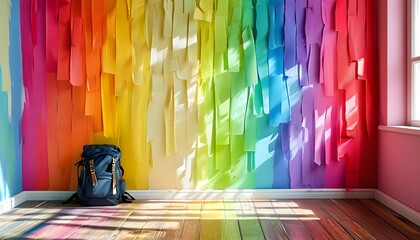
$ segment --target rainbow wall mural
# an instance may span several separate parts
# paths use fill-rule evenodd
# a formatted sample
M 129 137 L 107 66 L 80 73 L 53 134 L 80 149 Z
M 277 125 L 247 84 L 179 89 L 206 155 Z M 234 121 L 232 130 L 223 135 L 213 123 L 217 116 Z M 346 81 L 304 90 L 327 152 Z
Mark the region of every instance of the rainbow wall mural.
M 67 190 L 76 188 L 76 170 L 73 164 L 79 160 L 82 146 L 91 143 L 110 143 L 120 146 L 129 189 L 324 188 L 359 188 L 376 186 L 376 111 L 377 80 L 375 74 L 374 0 L 92 0 L 17 0 L 1 2 L 1 28 L 0 55 L 2 74 L 2 90 L 0 94 L 1 162 L 2 186 L 17 184 L 24 190 Z

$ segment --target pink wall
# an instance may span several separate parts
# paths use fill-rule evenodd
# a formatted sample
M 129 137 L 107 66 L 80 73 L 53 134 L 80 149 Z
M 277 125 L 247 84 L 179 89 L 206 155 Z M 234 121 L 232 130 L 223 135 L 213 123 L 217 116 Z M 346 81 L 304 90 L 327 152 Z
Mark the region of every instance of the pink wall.
M 385 125 L 406 125 L 407 109 L 405 106 L 406 102 L 407 87 L 406 83 L 407 75 L 406 67 L 407 51 L 406 38 L 407 34 L 406 27 L 406 1 L 396 0 L 380 0 L 377 2 L 378 14 L 378 33 L 379 49 L 378 53 L 380 88 L 380 124 Z
M 407 121 L 407 109 L 406 105 L 407 97 L 407 67 L 406 63 L 407 57 L 407 33 L 406 29 L 407 23 L 407 1 L 395 0 L 377 0 L 378 18 L 378 51 L 380 91 L 380 124 L 389 126 L 398 125 L 405 125 Z M 415 210 L 420 211 L 420 136 L 403 133 L 380 130 L 379 136 L 378 183 L 378 189 L 382 191 Z
M 394 132 L 389 132 L 383 130 L 379 132 L 379 151 L 378 174 L 378 189 L 408 206 L 420 212 L 420 146 L 420 136 Z

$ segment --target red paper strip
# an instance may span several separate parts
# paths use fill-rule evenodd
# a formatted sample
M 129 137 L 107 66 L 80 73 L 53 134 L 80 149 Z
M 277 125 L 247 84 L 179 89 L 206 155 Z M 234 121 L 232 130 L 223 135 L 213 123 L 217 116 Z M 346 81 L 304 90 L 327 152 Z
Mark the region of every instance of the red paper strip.
M 335 30 L 340 32 L 344 32 L 347 31 L 347 14 L 346 10 L 347 4 L 347 0 L 338 0 L 336 1 L 335 18 Z
M 365 52 L 366 38 L 366 19 L 365 8 L 366 4 L 361 0 L 359 0 L 357 14 L 356 16 L 349 12 L 348 25 L 348 44 L 350 59 L 352 61 L 356 61 L 364 57 Z M 350 7 L 350 2 L 356 0 L 350 0 L 349 3 L 349 9 Z
M 101 65 L 100 56 L 100 49 L 93 49 L 92 38 L 92 6 L 90 0 L 82 0 L 82 13 L 84 21 L 83 25 L 84 27 L 85 45 L 86 65 L 87 83 L 88 83 L 87 87 L 87 91 L 100 91 L 100 63 Z
M 75 17 L 73 23 L 72 39 L 71 54 L 70 77 L 70 81 L 73 86 L 81 86 L 83 83 L 83 67 L 82 65 L 83 61 L 82 36 L 83 38 L 82 31 L 82 27 L 83 21 L 81 17 Z
M 71 107 L 72 109 L 71 92 L 72 87 L 69 82 L 65 81 L 61 81 L 57 83 L 58 94 L 57 103 L 57 111 L 56 115 L 57 127 L 58 153 L 58 168 L 64 170 L 62 173 L 63 174 L 67 173 L 67 176 L 62 180 L 61 181 L 65 182 L 70 183 L 70 172 L 66 172 L 65 170 L 74 160 L 70 158 L 71 154 L 71 138 L 67 137 L 70 136 L 72 131 L 72 114 Z
M 31 20 L 31 28 L 32 38 L 32 42 L 34 46 L 37 45 L 38 33 L 38 27 L 37 23 L 38 19 L 38 0 L 31 0 L 31 8 L 30 12 Z
M 103 43 L 103 31 L 104 27 L 105 11 L 105 5 L 104 0 L 92 0 L 92 43 L 93 49 L 98 49 L 102 47 Z
M 356 16 L 357 14 L 357 4 L 358 0 L 348 0 L 348 12 L 347 12 L 349 16 Z
M 57 80 L 70 80 L 70 40 L 70 27 L 71 5 L 67 0 L 61 0 L 59 6 L 59 14 L 58 37 L 58 57 L 57 76 Z

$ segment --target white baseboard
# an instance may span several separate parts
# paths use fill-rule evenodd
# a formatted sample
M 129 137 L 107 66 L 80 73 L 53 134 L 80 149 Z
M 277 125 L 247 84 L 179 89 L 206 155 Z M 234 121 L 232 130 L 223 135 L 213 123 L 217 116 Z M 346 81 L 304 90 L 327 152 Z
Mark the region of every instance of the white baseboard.
M 26 201 L 36 201 L 59 200 L 65 200 L 69 198 L 74 192 L 75 191 L 24 191 L 12 197 L 7 199 L 0 202 L 0 214 L 10 210 L 14 208 L 22 203 Z
M 203 200 L 207 199 L 211 200 L 220 199 L 225 199 L 229 200 L 236 199 L 344 199 L 353 198 L 357 199 L 366 198 L 373 198 L 375 189 L 353 189 L 349 190 L 343 189 L 262 189 L 252 190 L 248 189 L 242 190 L 229 189 L 227 190 L 127 190 L 131 195 L 137 199 L 142 200 L 185 200 L 194 199 Z M 17 206 L 25 201 L 44 200 L 67 200 L 75 191 L 24 191 L 10 198 L 0 202 L 0 213 L 10 210 Z
M 230 189 L 226 190 L 129 190 L 127 191 L 137 199 L 142 200 L 188 200 L 192 199 L 203 200 L 210 199 L 208 200 L 224 199 L 228 200 L 239 199 L 365 199 L 374 198 L 409 220 L 420 226 L 420 213 L 414 210 L 379 190 L 375 189 L 353 189 L 349 190 L 343 189 L 275 189 L 239 190 Z M 0 202 L 0 214 L 14 208 L 25 201 L 44 200 L 67 200 L 75 191 L 24 191 L 10 198 Z
M 379 190 L 375 190 L 374 194 L 374 198 L 388 207 L 417 225 L 420 226 L 420 212 L 417 211 L 411 208 L 406 205 L 395 199 L 383 192 Z
M 224 199 L 228 200 L 235 199 L 312 199 L 329 199 L 336 198 L 334 199 L 357 198 L 373 198 L 374 194 L 374 189 L 356 189 L 352 190 L 338 189 L 271 189 L 241 190 L 230 189 L 226 190 L 135 190 L 127 191 L 137 199 L 173 200 L 181 200 L 196 199 L 200 200 L 211 199 Z
M 24 191 L 24 192 L 26 195 L 27 201 L 34 201 L 41 200 L 39 201 L 46 200 L 52 201 L 55 200 L 65 200 L 69 198 L 75 191 Z
M 26 194 L 23 192 L 20 193 L 12 197 L 7 199 L 0 202 L 0 214 L 1 214 L 14 208 L 19 205 L 25 201 L 26 201 Z

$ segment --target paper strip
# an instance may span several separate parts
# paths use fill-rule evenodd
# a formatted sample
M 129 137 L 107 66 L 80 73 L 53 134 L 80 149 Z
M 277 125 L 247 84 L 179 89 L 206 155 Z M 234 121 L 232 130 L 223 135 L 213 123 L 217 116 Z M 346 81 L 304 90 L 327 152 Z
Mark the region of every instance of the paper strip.
M 174 79 L 173 74 L 168 74 L 163 76 L 164 80 L 164 100 L 165 104 L 164 108 L 165 126 L 165 145 L 166 149 L 165 150 L 166 156 L 172 156 L 175 152 L 175 145 L 174 114 L 174 82 L 173 84 Z
M 296 26 L 297 30 L 296 43 L 296 47 L 297 61 L 300 63 L 306 63 L 308 53 L 305 29 L 306 29 L 305 23 L 307 2 L 306 0 L 296 0 L 296 6 L 295 4 L 296 12 L 295 14 L 296 18 Z
M 24 110 L 22 117 L 22 135 L 24 135 L 22 149 L 22 166 L 23 184 L 23 190 L 27 190 L 48 189 L 49 185 L 48 168 L 48 161 L 46 125 L 45 98 L 45 72 L 46 68 L 45 63 L 45 8 L 45 1 L 40 0 L 39 4 L 35 1 L 21 2 L 21 10 L 22 60 L 22 68 L 24 85 L 26 89 Z M 32 33 L 32 38 L 28 37 L 28 33 Z M 33 43 L 36 44 L 35 48 Z
M 255 153 L 249 153 L 248 158 L 249 156 L 250 166 L 251 170 L 255 170 L 255 175 L 256 177 L 255 182 L 256 188 L 280 188 L 284 183 L 283 179 L 288 177 L 287 170 L 282 166 L 279 168 L 278 154 L 282 151 L 277 151 L 279 136 L 277 133 L 277 128 L 268 126 L 268 117 L 269 116 L 265 115 L 260 118 L 256 119 L 256 124 L 255 128 L 257 129 L 255 148 Z M 245 141 L 247 141 L 247 137 L 245 134 Z M 289 164 L 285 162 L 281 163 Z M 247 131 L 247 128 L 244 130 Z
M 250 86 L 248 89 L 248 100 L 245 118 L 245 126 L 244 137 L 245 135 L 244 150 L 247 151 L 255 151 L 256 146 L 257 130 L 257 120 L 253 113 L 254 105 L 254 86 Z
M 241 7 L 234 7 L 232 10 L 232 18 L 227 30 L 228 32 L 228 52 L 227 56 L 228 60 L 228 68 L 230 72 L 240 72 L 240 66 L 243 65 L 243 50 L 240 42 L 242 38 L 241 37 L 241 31 L 240 27 L 241 23 Z
M 71 17 L 71 3 L 64 0 L 60 0 L 59 3 L 58 31 L 58 45 L 57 80 L 70 80 L 70 55 L 71 37 L 70 39 L 71 31 L 71 27 L 70 23 Z
M 290 137 L 289 146 L 290 153 L 289 160 L 290 188 L 303 188 L 302 175 L 303 153 L 304 146 L 303 148 L 303 122 L 302 91 L 299 80 L 296 76 L 295 78 L 289 78 L 287 81 L 289 91 L 291 107 L 291 115 L 292 115 L 290 123 L 288 124 Z
M 105 25 L 106 29 L 104 39 L 104 43 L 102 49 L 102 72 L 115 75 L 116 71 L 116 39 L 115 35 L 116 29 L 116 2 L 113 0 L 105 0 L 105 7 L 106 21 Z M 132 1 L 135 2 L 140 2 L 138 1 Z
M 147 51 L 146 39 L 144 26 L 145 24 L 145 1 L 131 1 L 131 10 L 130 23 L 131 29 L 130 33 L 132 45 L 132 54 L 133 76 L 133 83 L 137 85 L 141 84 L 143 82 L 144 74 L 143 70 L 144 68 L 144 61 L 146 60 L 144 57 L 144 52 Z
M 109 74 L 105 73 L 102 73 L 101 78 L 101 97 L 103 122 L 104 136 L 108 138 L 113 138 L 117 137 L 116 113 L 116 99 L 114 93 L 115 93 L 114 80 L 114 75 Z
M 92 8 L 92 43 L 93 49 L 97 49 L 102 48 L 103 44 L 103 39 L 104 39 L 103 35 L 105 15 L 105 1 L 103 0 L 91 0 Z
M 335 19 L 335 30 L 339 32 L 343 32 L 347 31 L 347 0 L 336 0 Z
M 245 69 L 245 87 L 250 87 L 248 86 L 254 85 L 258 83 L 257 66 L 256 55 L 255 51 L 253 34 L 252 30 L 250 26 L 249 26 L 245 28 L 245 29 L 242 33 L 243 42 Z
M 321 7 L 321 1 L 317 0 L 308 0 L 308 6 L 306 10 L 306 21 L 305 25 L 306 27 L 305 29 L 307 44 L 316 44 L 314 43 L 321 45 L 322 41 L 322 35 L 323 25 Z
M 290 156 L 289 142 L 290 136 L 289 124 L 280 124 L 278 127 L 278 135 L 275 147 L 276 147 L 276 151 L 274 157 L 275 161 L 274 168 L 275 178 L 273 186 L 275 188 L 290 188 L 290 160 L 289 162 Z
M 187 129 L 189 126 L 187 122 L 188 121 L 187 116 L 188 99 L 187 92 L 187 81 L 182 80 L 176 77 L 175 73 L 173 74 L 174 78 L 173 81 L 174 90 L 173 88 L 174 94 L 174 153 L 182 153 L 188 150 L 188 137 Z M 192 103 L 194 103 L 194 99 L 192 99 Z
M 228 145 L 230 141 L 230 100 L 231 82 L 230 73 L 227 73 L 216 76 L 214 82 L 215 88 L 215 104 L 216 108 L 215 131 L 215 139 L 216 145 Z
M 128 17 L 130 16 L 127 10 L 127 3 L 124 1 L 116 1 L 116 30 L 115 34 L 116 38 L 116 62 L 115 85 L 115 96 L 122 96 L 127 91 L 126 87 L 128 81 L 132 82 L 132 73 L 133 69 L 132 64 L 132 45 L 130 37 L 130 23 Z
M 12 106 L 12 101 L 11 84 L 12 80 L 10 76 L 10 66 L 8 58 L 9 56 L 9 28 L 8 24 L 10 17 L 10 9 L 11 7 L 9 2 L 4 2 L 6 3 L 2 3 L 0 11 L 0 29 L 2 29 L 2 36 L 0 40 L 0 52 L 3 54 L 0 54 L 0 65 L 3 77 L 1 84 L 0 90 L 4 92 L 7 100 L 7 106 L 6 106 L 8 118 L 11 118 Z
M 268 43 L 269 49 L 274 49 L 280 47 L 284 47 L 284 1 L 276 0 L 271 0 L 270 2 L 269 0 L 268 11 L 270 23 L 269 26 L 269 36 Z M 269 60 L 270 62 L 270 57 Z
M 258 30 L 256 31 L 255 48 L 256 55 L 257 59 L 258 69 L 258 73 L 259 79 L 263 79 L 268 76 L 268 39 L 269 27 L 268 4 L 268 0 L 257 1 L 255 8 L 256 10 L 256 27 Z
M 323 11 L 325 18 L 325 25 L 323 33 L 323 41 L 321 47 L 321 76 L 324 84 L 325 94 L 327 96 L 333 96 L 334 94 L 336 77 L 337 75 L 336 69 L 337 69 L 336 65 L 337 61 L 336 57 L 337 53 L 337 34 L 334 29 L 334 6 L 335 0 L 324 0 L 323 3 Z
M 10 79 L 14 82 L 11 86 L 11 118 L 7 120 L 11 123 L 13 137 L 5 137 L 6 141 L 14 142 L 14 147 L 7 150 L 13 152 L 13 157 L 2 159 L 9 159 L 6 164 L 10 166 L 16 166 L 13 171 L 8 171 L 10 178 L 6 181 L 8 182 L 10 197 L 22 191 L 22 170 L 21 166 L 22 162 L 22 128 L 21 124 L 23 107 L 23 99 L 22 97 L 24 93 L 22 81 L 22 55 L 21 44 L 20 21 L 20 0 L 12 0 L 10 8 L 9 33 L 9 55 Z
M 230 131 L 232 135 L 243 135 L 244 133 L 245 115 L 247 107 L 248 91 L 244 86 L 245 70 L 241 67 L 241 71 L 237 73 L 231 73 L 231 98 L 230 121 Z
M 297 71 L 288 71 L 294 68 L 297 70 L 296 65 L 296 56 L 297 58 L 296 51 L 296 29 L 295 0 L 285 0 L 285 24 L 284 28 L 285 34 L 284 60 L 284 65 L 285 71 L 287 76 L 297 76 Z
M 46 42 L 47 46 L 50 46 L 46 50 L 46 55 L 47 73 L 57 73 L 57 65 L 58 59 L 57 61 L 58 49 L 58 23 L 59 15 L 58 17 L 59 11 L 59 1 L 55 0 L 46 0 L 46 32 L 47 36 Z
M 73 86 L 81 86 L 83 83 L 83 65 L 82 67 L 83 61 L 83 49 L 82 42 L 83 36 L 82 27 L 83 21 L 81 17 L 75 17 L 73 21 L 72 41 L 70 61 L 70 81 Z
M 203 21 L 210 22 L 212 21 L 213 11 L 213 0 L 199 0 L 198 5 L 195 9 L 194 14 L 194 19 Z

